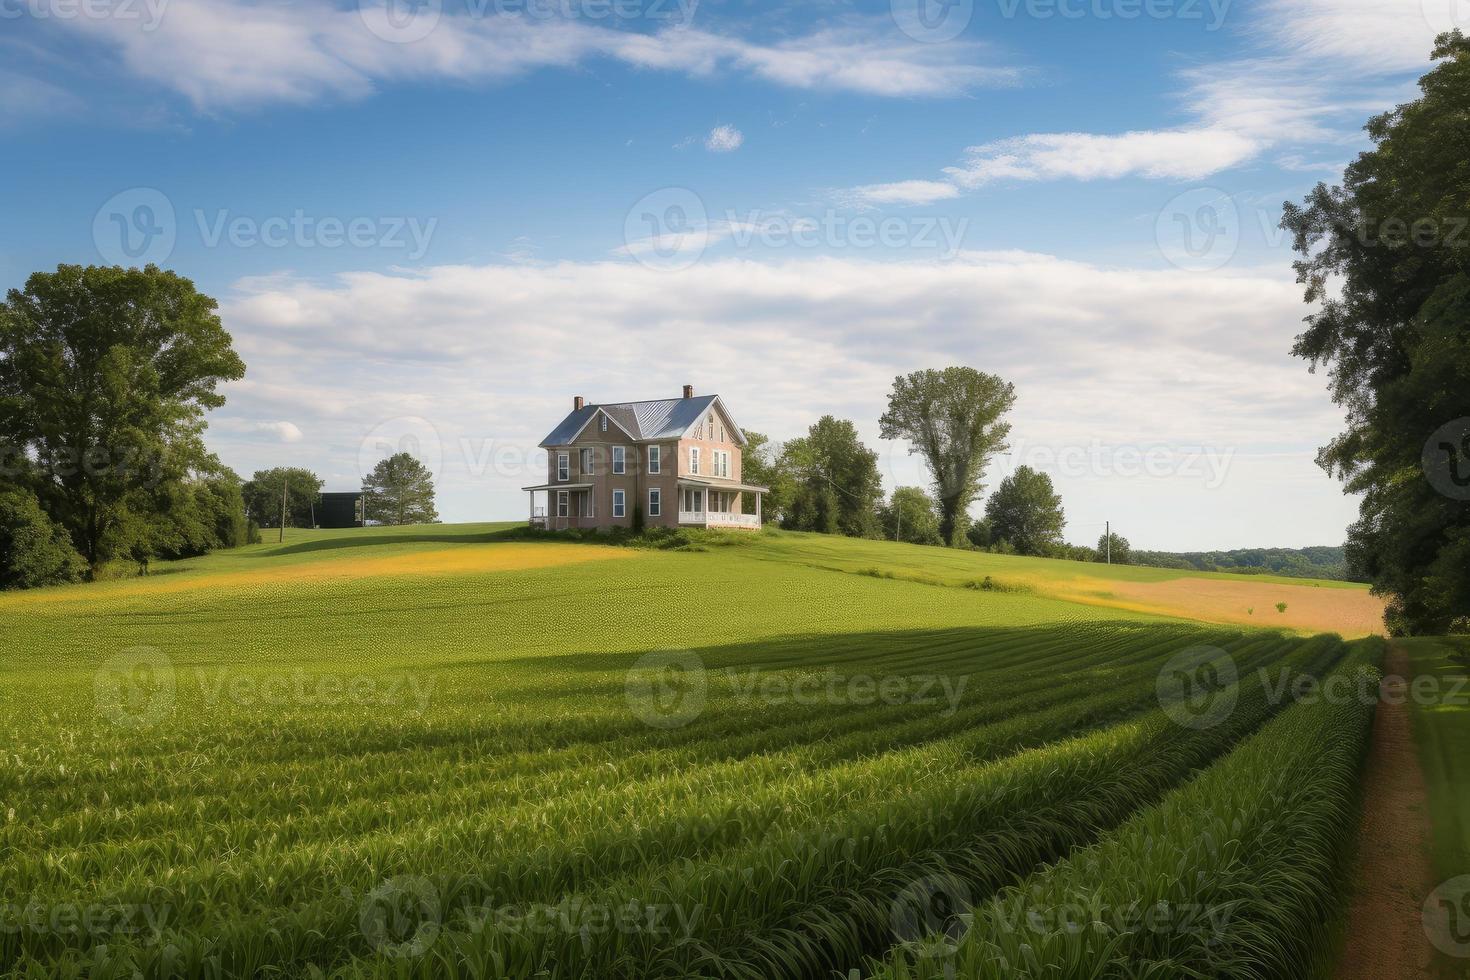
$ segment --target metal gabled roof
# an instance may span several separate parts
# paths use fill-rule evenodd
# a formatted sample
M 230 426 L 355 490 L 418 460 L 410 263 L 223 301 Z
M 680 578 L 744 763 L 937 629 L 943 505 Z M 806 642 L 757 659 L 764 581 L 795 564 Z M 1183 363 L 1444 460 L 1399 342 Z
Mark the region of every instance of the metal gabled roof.
M 539 445 L 543 447 L 571 444 L 599 411 L 604 412 L 633 438 L 638 441 L 674 438 L 681 436 L 699 420 L 718 399 L 718 394 L 691 398 L 677 398 L 587 405 L 568 414 Z M 731 419 L 738 442 L 745 443 L 744 435 Z

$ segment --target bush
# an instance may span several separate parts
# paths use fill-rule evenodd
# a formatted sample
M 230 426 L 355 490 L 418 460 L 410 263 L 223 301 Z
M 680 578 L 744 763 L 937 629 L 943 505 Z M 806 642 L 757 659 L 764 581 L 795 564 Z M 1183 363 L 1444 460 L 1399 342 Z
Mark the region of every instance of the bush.
M 32 494 L 24 491 L 0 492 L 0 589 L 20 589 L 79 581 L 86 573 L 86 564 L 63 529 L 51 521 Z

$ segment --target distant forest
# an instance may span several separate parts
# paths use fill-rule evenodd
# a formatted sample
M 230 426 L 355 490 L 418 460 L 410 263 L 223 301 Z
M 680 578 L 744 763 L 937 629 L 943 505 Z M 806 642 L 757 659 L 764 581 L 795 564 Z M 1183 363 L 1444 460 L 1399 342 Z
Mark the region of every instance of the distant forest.
M 1348 567 L 1343 546 L 1316 546 L 1298 549 L 1278 548 L 1258 548 L 1223 551 L 1177 553 L 1157 551 L 1131 550 L 1130 564 L 1170 568 L 1255 574 L 1272 574 L 1285 576 L 1353 581 L 1367 581 L 1362 577 L 1354 575 Z

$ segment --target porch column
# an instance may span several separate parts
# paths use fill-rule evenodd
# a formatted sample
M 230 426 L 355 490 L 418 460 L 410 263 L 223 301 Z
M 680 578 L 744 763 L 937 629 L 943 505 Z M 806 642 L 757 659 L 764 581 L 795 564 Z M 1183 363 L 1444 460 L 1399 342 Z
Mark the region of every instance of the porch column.
M 756 492 L 756 506 L 755 515 L 757 518 L 757 527 L 761 526 L 762 500 L 763 494 Z
M 529 509 L 528 524 L 533 523 L 534 521 L 534 506 L 535 490 L 532 491 L 528 491 L 529 503 Z

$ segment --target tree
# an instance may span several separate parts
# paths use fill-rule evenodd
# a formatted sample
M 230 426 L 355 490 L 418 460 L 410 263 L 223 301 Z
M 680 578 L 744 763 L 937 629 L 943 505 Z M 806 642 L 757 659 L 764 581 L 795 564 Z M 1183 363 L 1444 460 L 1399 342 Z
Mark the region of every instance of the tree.
M 1005 477 L 987 500 L 985 514 L 991 526 L 993 538 L 1009 542 L 1019 554 L 1037 556 L 1047 554 L 1049 548 L 1059 543 L 1065 522 L 1060 496 L 1055 493 L 1050 476 L 1022 464 L 1012 475 Z
M 939 531 L 939 522 L 934 502 L 923 489 L 916 487 L 900 487 L 894 491 L 890 500 L 880 509 L 879 520 L 884 538 L 919 544 L 940 545 L 944 543 Z
M 807 436 L 790 441 L 785 445 L 780 466 L 791 474 L 792 498 L 782 520 L 782 527 L 861 537 L 875 537 L 878 533 L 876 510 L 882 492 L 876 454 L 861 443 L 852 422 L 828 416 L 823 417 L 809 428 Z
M 283 481 L 287 497 L 286 515 L 287 527 L 312 527 L 314 510 L 319 499 L 323 481 L 312 471 L 297 467 L 276 467 L 268 470 L 256 471 L 242 489 L 248 516 L 261 528 L 275 528 L 280 527 Z
M 1 451 L 31 460 L 36 473 L 34 493 L 51 520 L 64 527 L 93 572 L 112 555 L 126 551 L 140 521 L 146 522 L 153 488 L 182 481 L 209 458 L 202 441 L 205 411 L 224 404 L 218 385 L 244 376 L 244 366 L 215 312 L 217 304 L 186 279 L 151 265 L 144 269 L 60 265 L 54 273 L 33 273 L 22 290 L 10 290 L 0 309 L 0 439 Z
M 1114 564 L 1129 564 L 1131 551 L 1128 540 L 1115 532 L 1105 532 L 1099 537 L 1096 552 L 1096 561 L 1110 561 Z
M 363 484 L 365 512 L 369 518 L 382 524 L 399 525 L 437 522 L 438 518 L 434 505 L 434 488 L 432 475 L 426 466 L 408 452 L 399 452 L 379 462 L 365 479 Z
M 73 547 L 68 533 L 48 518 L 32 493 L 24 489 L 12 488 L 0 493 L 0 589 L 27 588 L 78 581 L 86 570 L 86 563 Z
M 1464 226 L 1470 207 L 1470 169 L 1466 169 L 1465 106 L 1470 103 L 1470 43 L 1457 31 L 1437 37 L 1433 57 L 1440 62 L 1420 80 L 1421 98 L 1370 120 L 1366 130 L 1375 145 L 1347 167 L 1341 188 L 1319 184 L 1299 206 L 1287 202 L 1281 225 L 1292 232 L 1299 258 L 1294 264 L 1308 303 L 1318 305 L 1292 350 L 1312 367 L 1327 366 L 1331 396 L 1344 409 L 1347 428 L 1319 451 L 1318 464 L 1343 481 L 1346 491 L 1361 495 L 1359 518 L 1347 531 L 1346 564 L 1370 577 L 1375 592 L 1388 598 L 1386 624 L 1393 635 L 1470 630 L 1470 331 L 1470 235 Z
M 880 420 L 882 439 L 907 439 L 911 452 L 921 453 L 928 464 L 940 510 L 940 533 L 946 544 L 957 545 L 962 541 L 969 506 L 981 492 L 984 471 L 992 455 L 1006 448 L 1005 441 L 1011 426 L 1001 420 L 1015 402 L 1014 386 L 998 377 L 967 367 L 951 367 L 941 370 L 927 369 L 896 378 L 889 399 L 889 407 Z

